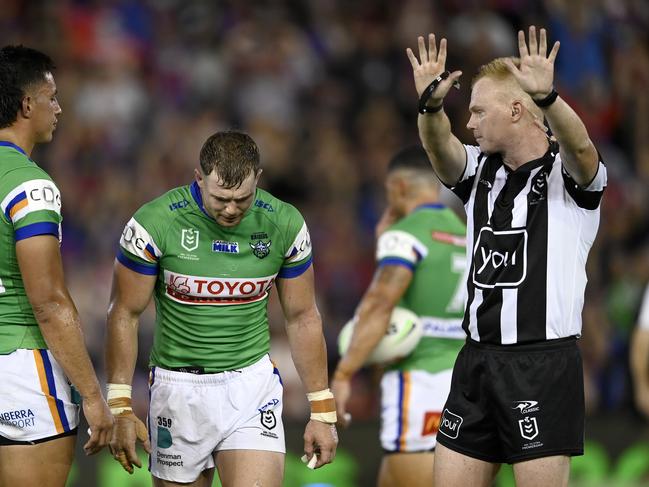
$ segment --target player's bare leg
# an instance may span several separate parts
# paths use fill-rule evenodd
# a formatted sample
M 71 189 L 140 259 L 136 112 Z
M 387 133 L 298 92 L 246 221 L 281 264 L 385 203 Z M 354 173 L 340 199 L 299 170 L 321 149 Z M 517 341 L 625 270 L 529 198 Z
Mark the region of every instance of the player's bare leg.
M 281 487 L 284 470 L 284 453 L 255 450 L 222 450 L 215 455 L 216 464 L 223 487 Z
M 567 487 L 568 485 L 570 466 L 570 457 L 566 456 L 553 456 L 515 463 L 513 469 L 517 487 L 543 487 L 547 486 L 560 487 Z
M 448 487 L 490 487 L 495 476 L 499 468 L 499 465 L 472 458 L 449 449 L 438 443 L 435 450 L 434 479 L 434 485 Z
M 23 487 L 64 487 L 74 458 L 76 435 L 73 435 L 33 445 L 13 445 L 0 447 L 0 487 L 18 486 Z
M 164 480 L 153 476 L 153 485 L 156 487 L 174 487 L 178 486 L 187 487 L 211 487 L 213 481 L 215 469 L 213 468 L 202 471 L 198 478 L 194 482 L 188 483 L 180 483 Z
M 378 487 L 397 487 L 401 486 L 418 487 L 433 487 L 433 477 L 434 455 L 432 452 L 420 452 L 416 453 L 396 453 L 384 455 L 379 472 Z

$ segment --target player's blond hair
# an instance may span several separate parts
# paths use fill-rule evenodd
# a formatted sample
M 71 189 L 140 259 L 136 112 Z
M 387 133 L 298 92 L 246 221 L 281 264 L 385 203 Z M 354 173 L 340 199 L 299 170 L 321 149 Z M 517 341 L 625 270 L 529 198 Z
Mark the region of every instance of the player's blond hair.
M 538 119 L 542 121 L 544 117 L 542 110 L 535 104 L 530 96 L 523 91 L 515 77 L 511 73 L 505 61 L 510 59 L 516 67 L 520 69 L 520 58 L 516 57 L 510 57 L 508 58 L 503 57 L 494 59 L 490 62 L 480 67 L 477 73 L 473 78 L 471 84 L 472 89 L 481 78 L 490 78 L 500 82 L 508 88 L 511 96 L 520 100 L 527 110 L 531 113 Z

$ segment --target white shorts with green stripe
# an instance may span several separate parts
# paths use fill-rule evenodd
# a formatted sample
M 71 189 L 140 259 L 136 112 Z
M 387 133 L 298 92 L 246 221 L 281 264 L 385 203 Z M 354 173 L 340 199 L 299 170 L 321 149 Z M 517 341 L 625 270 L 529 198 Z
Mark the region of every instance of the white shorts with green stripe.
M 0 355 L 0 426 L 0 444 L 29 443 L 37 443 L 47 439 L 74 433 L 79 421 L 79 407 L 73 400 L 71 387 L 62 369 L 49 351 L 44 349 L 19 349 L 9 354 Z
M 388 371 L 384 373 L 381 383 L 382 394 L 381 423 L 381 443 L 384 450 L 389 453 L 408 452 L 421 452 L 433 450 L 436 444 L 436 438 L 442 411 L 450 389 L 452 368 L 435 373 L 420 370 L 400 371 Z

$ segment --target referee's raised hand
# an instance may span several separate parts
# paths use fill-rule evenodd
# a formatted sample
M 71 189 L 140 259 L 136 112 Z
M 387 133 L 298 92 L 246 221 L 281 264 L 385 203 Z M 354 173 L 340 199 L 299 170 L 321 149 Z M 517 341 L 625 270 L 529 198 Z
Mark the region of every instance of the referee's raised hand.
M 540 29 L 538 41 L 535 26 L 529 26 L 529 40 L 526 43 L 525 34 L 522 30 L 518 32 L 518 41 L 520 61 L 520 68 L 515 66 L 511 59 L 504 60 L 507 66 L 520 85 L 523 90 L 533 98 L 541 99 L 548 95 L 553 90 L 554 64 L 560 45 L 559 41 L 555 42 L 549 54 L 547 52 L 547 34 L 544 28 Z
M 425 89 L 430 85 L 433 80 L 446 70 L 447 42 L 445 38 L 441 39 L 438 50 L 435 35 L 431 33 L 428 36 L 428 48 L 426 48 L 424 37 L 419 35 L 418 40 L 419 60 L 411 49 L 407 47 L 406 52 L 412 66 L 415 85 L 418 95 L 421 96 Z M 454 71 L 444 80 L 440 82 L 431 98 L 431 104 L 438 104 L 446 95 L 455 82 L 462 75 L 462 71 Z

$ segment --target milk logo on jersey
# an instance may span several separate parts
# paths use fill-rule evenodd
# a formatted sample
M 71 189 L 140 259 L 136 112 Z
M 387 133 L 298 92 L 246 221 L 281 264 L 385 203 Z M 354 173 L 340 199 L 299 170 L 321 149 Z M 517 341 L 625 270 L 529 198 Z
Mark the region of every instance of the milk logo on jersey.
M 181 246 L 186 250 L 190 252 L 198 248 L 199 242 L 199 231 L 195 229 L 182 229 L 181 236 Z
M 440 423 L 439 432 L 452 439 L 457 439 L 459 435 L 461 424 L 462 426 L 463 419 L 462 417 L 449 411 L 448 409 L 444 409 Z
M 483 227 L 480 231 L 474 249 L 473 283 L 478 287 L 483 288 L 505 287 L 512 288 L 516 287 L 525 280 L 527 269 L 527 247 L 528 237 L 526 228 L 501 231 L 496 231 L 489 227 Z
M 273 285 L 276 274 L 264 277 L 255 277 L 227 278 L 204 276 L 194 276 L 177 273 L 164 269 L 165 293 L 167 297 L 182 304 L 199 305 L 233 305 L 254 302 L 265 299 Z
M 538 405 L 538 401 L 529 400 L 525 401 L 514 401 L 515 406 L 511 409 L 518 409 L 521 414 L 529 414 L 529 413 L 538 411 L 541 409 Z
M 523 419 L 518 421 L 520 433 L 523 438 L 529 440 L 533 440 L 539 433 L 538 425 L 535 417 L 529 417 L 527 416 Z
M 60 215 L 61 207 L 61 198 L 59 190 L 52 181 L 44 179 L 37 179 L 24 182 L 12 190 L 0 203 L 0 208 L 8 220 L 15 223 L 30 213 L 41 210 L 48 210 L 53 211 Z
M 239 246 L 238 242 L 234 242 L 218 240 L 212 240 L 212 251 L 219 253 L 239 253 Z

